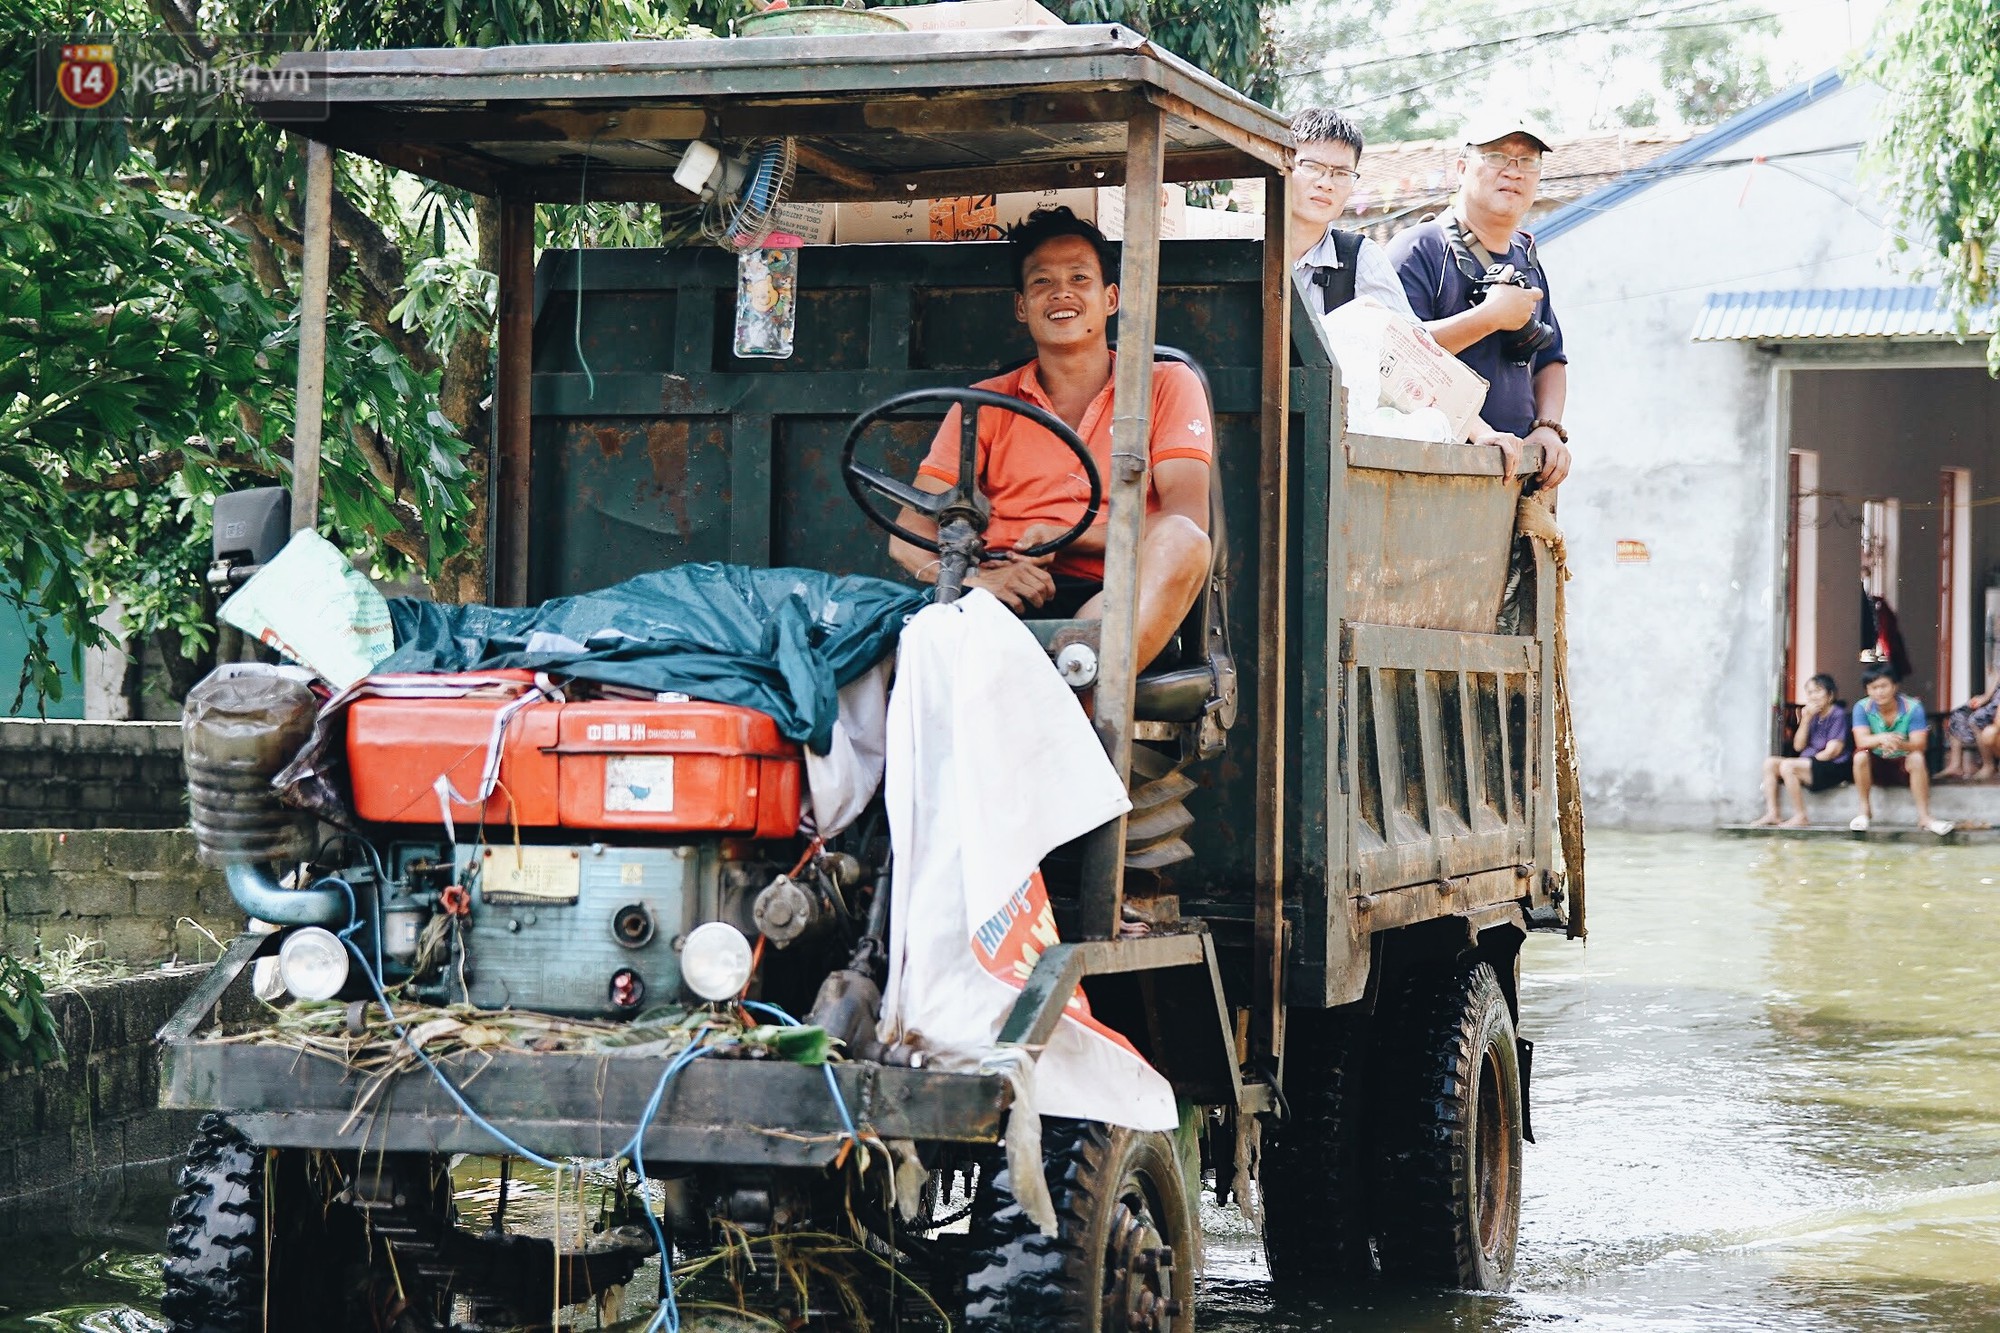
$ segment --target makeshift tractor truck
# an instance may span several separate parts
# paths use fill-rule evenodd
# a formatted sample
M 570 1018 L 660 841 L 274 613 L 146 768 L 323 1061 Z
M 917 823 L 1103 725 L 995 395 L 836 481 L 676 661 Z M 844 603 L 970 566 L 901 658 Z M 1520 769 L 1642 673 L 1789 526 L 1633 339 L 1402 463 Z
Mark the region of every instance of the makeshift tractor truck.
M 1532 1048 L 1520 1035 L 1519 951 L 1529 930 L 1583 932 L 1580 847 L 1559 835 L 1559 544 L 1491 449 L 1348 433 L 1337 366 L 1284 261 L 1288 136 L 1282 120 L 1119 26 L 299 55 L 308 85 L 277 88 L 261 108 L 307 139 L 302 383 L 318 386 L 332 152 L 354 153 L 498 200 L 502 228 L 490 547 L 497 610 L 605 588 L 650 572 L 716 561 L 747 588 L 772 569 L 897 578 L 880 531 L 907 504 L 939 519 L 937 600 L 950 600 L 980 554 L 985 511 L 970 458 L 942 496 L 904 486 L 950 401 L 978 413 L 1021 409 L 962 391 L 1026 354 L 1002 247 L 972 243 L 807 246 L 798 256 L 795 345 L 782 360 L 736 354 L 737 257 L 717 246 L 532 255 L 534 205 L 585 199 L 702 206 L 717 235 L 754 236 L 774 206 L 1124 188 L 1118 344 L 1159 351 L 1116 360 L 1113 466 L 1073 446 L 1110 523 L 1103 620 L 1028 623 L 1088 712 L 1133 805 L 1043 865 L 1062 941 L 1041 949 L 997 1040 L 1001 1051 L 1043 1051 L 1076 993 L 1173 1087 L 1178 1133 L 1047 1118 L 1036 1142 L 1015 1101 L 1019 1068 L 937 1069 L 877 1037 L 886 941 L 899 904 L 880 801 L 834 838 L 799 835 L 801 749 L 734 696 L 587 690 L 528 670 L 388 689 L 344 706 L 344 739 L 267 676 L 221 682 L 187 724 L 198 821 L 245 914 L 256 919 L 165 1032 L 165 1103 L 209 1110 L 173 1212 L 165 1305 L 177 1329 L 546 1328 L 554 1311 L 618 1288 L 664 1248 L 668 1266 L 835 1233 L 884 1265 L 883 1301 L 925 1293 L 969 1329 L 1192 1329 L 1201 1190 L 1259 1206 L 1274 1280 L 1299 1287 L 1385 1279 L 1497 1290 L 1513 1270 Z M 1212 572 L 1175 642 L 1143 671 L 1132 668 L 1149 390 L 1156 356 L 1199 368 L 1213 409 Z M 613 1160 L 639 1180 L 600 1227 L 548 1238 L 507 1224 L 453 1205 L 452 1155 Z M 266 959 L 280 1016 L 344 1003 L 345 1033 L 394 1057 L 358 1068 L 313 1051 L 214 1028 L 210 1011 Z M 1161 241 L 1161 182 L 1264 177 L 1265 241 Z M 346 762 L 345 826 L 299 849 L 271 779 L 301 751 Z M 235 584 L 273 555 L 286 521 L 218 523 L 218 579 Z M 302 391 L 292 501 L 298 525 L 317 512 L 315 392 Z M 801 1278 L 783 1315 L 798 1326 L 865 1317 Z M 780 1011 L 839 1038 L 833 1059 L 799 1055 Z M 460 1027 L 456 1046 L 389 1021 L 426 1004 Z M 1056 1227 L 1044 1236 L 1025 1171 L 1040 1168 Z

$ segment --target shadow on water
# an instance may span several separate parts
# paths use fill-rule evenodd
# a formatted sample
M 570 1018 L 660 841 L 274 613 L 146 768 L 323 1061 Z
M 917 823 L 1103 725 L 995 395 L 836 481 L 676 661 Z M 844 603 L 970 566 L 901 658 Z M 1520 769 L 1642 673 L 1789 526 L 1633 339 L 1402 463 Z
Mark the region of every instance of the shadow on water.
M 155 1333 L 166 1326 L 159 1320 L 159 1248 L 172 1195 L 172 1169 L 162 1164 L 112 1173 L 96 1184 L 71 1191 L 50 1192 L 0 1204 L 0 1333 Z
M 1592 941 L 1534 940 L 1523 968 L 1524 1035 L 1535 1039 L 1535 1146 L 1528 1152 L 1517 1290 L 1504 1295 L 1416 1294 L 1381 1288 L 1304 1300 L 1272 1290 L 1256 1239 L 1240 1221 L 1211 1210 L 1203 1330 L 1359 1330 L 1363 1333 L 1500 1333 L 1540 1327 L 1716 1333 L 1917 1329 L 2000 1333 L 2000 874 L 2000 849 L 1594 834 L 1592 840 Z M 88 1203 L 56 1202 L 0 1214 L 0 1333 L 157 1330 L 156 1256 L 168 1196 L 163 1172 Z M 468 1198 L 485 1186 L 462 1178 Z

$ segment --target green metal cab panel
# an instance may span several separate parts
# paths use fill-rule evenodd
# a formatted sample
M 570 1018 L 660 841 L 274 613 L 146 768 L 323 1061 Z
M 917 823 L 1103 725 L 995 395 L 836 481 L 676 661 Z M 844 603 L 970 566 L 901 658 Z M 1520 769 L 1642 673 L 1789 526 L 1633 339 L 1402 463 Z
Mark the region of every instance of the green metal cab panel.
M 1293 939 L 1287 987 L 1297 1002 L 1328 1004 L 1358 991 L 1370 931 L 1529 896 L 1534 884 L 1515 875 L 1545 847 L 1543 630 L 1495 634 L 1508 575 L 1517 484 L 1502 484 L 1493 451 L 1333 434 L 1338 375 L 1314 321 L 1294 298 L 1288 481 L 1285 904 Z M 785 361 L 737 360 L 731 350 L 736 263 L 720 249 L 585 252 L 547 253 L 540 264 L 534 343 L 530 597 L 576 593 L 682 560 L 719 560 L 899 577 L 880 532 L 863 521 L 838 476 L 841 444 L 854 416 L 906 389 L 970 384 L 1032 354 L 1014 314 L 1005 247 L 994 243 L 808 247 L 802 252 L 796 354 Z M 1158 338 L 1201 362 L 1214 394 L 1216 465 L 1231 542 L 1230 627 L 1244 696 L 1224 754 L 1190 769 L 1193 859 L 1166 872 L 1184 912 L 1209 919 L 1231 991 L 1244 982 L 1254 909 L 1258 661 L 1276 637 L 1258 623 L 1259 422 L 1262 327 L 1260 244 L 1173 241 L 1162 246 Z M 935 430 L 933 421 L 879 425 L 862 452 L 891 473 L 912 475 Z
M 574 252 L 543 256 L 535 333 L 530 596 L 538 599 L 578 592 L 682 560 L 791 564 L 898 578 L 881 533 L 863 520 L 838 477 L 840 447 L 853 417 L 893 394 L 916 387 L 967 385 L 1033 353 L 1014 315 L 1012 282 L 1000 244 L 808 247 L 803 252 L 796 352 L 790 360 L 739 360 L 730 355 L 736 272 L 731 256 L 713 249 L 585 252 L 579 285 Z M 1230 614 L 1244 689 L 1254 693 L 1261 247 L 1242 243 L 1175 242 L 1164 247 L 1158 341 L 1187 351 L 1203 364 L 1214 395 L 1217 465 L 1234 545 Z M 1196 880 L 1175 886 L 1192 899 L 1217 899 L 1248 920 L 1252 871 L 1254 697 L 1246 697 L 1226 755 L 1193 771 L 1207 790 L 1193 798 Z M 868 458 L 898 475 L 912 475 L 929 444 L 935 423 L 914 421 L 879 429 L 864 447 Z M 1301 416 L 1294 419 L 1295 454 L 1326 451 L 1326 438 Z

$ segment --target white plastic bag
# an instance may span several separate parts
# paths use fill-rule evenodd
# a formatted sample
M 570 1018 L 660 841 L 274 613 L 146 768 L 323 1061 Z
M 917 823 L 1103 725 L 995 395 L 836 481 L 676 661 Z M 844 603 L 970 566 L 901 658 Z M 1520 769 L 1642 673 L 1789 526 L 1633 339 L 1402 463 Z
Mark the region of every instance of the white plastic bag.
M 296 533 L 282 550 L 220 607 L 220 618 L 326 679 L 338 691 L 367 675 L 394 651 L 393 632 L 385 599 L 337 548 L 309 528 Z

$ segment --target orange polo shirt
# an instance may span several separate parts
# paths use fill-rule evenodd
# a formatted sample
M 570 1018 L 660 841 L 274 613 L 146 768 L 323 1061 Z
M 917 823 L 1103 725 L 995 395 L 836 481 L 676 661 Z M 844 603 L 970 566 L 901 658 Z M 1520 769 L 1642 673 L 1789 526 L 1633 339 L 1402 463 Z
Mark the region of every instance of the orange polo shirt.
M 1075 524 L 1089 504 L 1089 483 L 1076 457 L 1053 434 L 1018 414 L 988 409 L 979 413 L 977 446 L 981 488 L 993 507 L 984 542 L 990 548 L 1008 548 L 1033 523 Z M 1213 427 L 1205 395 L 1194 372 L 1178 362 L 1161 361 L 1153 369 L 1149 454 L 1152 466 L 1177 457 L 1213 462 Z M 1105 495 L 1095 523 L 1108 522 L 1115 372 L 1087 408 L 1078 431 L 1095 460 Z M 951 408 L 918 472 L 949 484 L 957 480 L 960 408 Z M 974 387 L 1014 396 L 1054 412 L 1036 374 L 1038 360 L 1015 371 L 977 383 Z M 1057 553 L 1051 569 L 1057 573 L 1102 581 L 1104 572 L 1101 555 L 1077 555 L 1065 550 Z M 1147 509 L 1149 517 L 1161 509 L 1158 493 L 1148 476 Z

